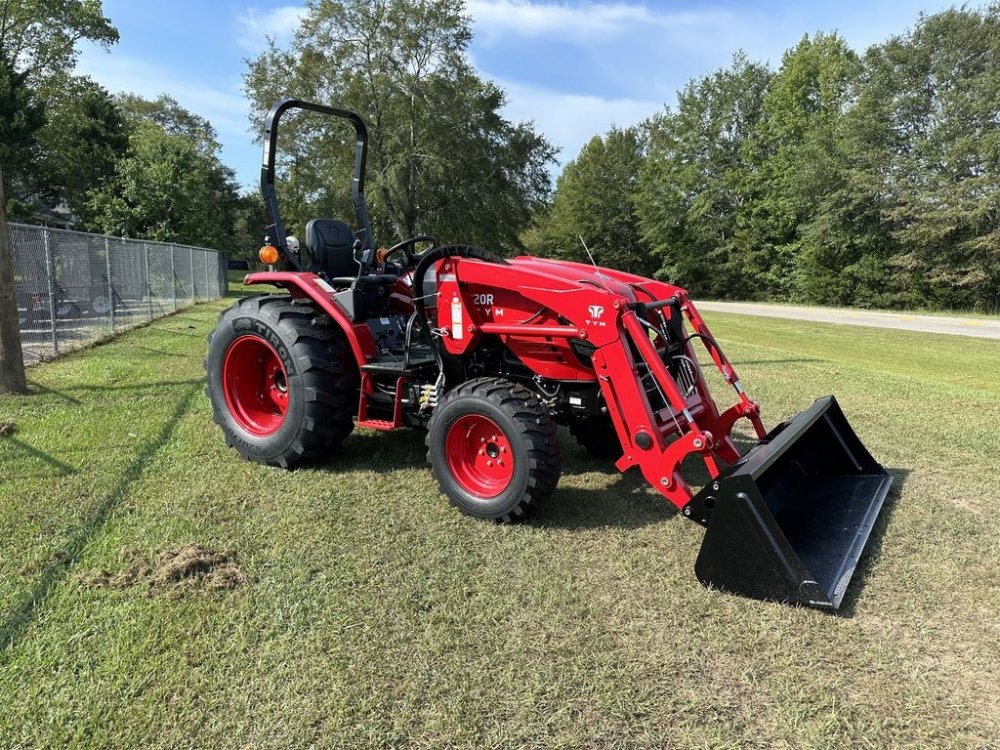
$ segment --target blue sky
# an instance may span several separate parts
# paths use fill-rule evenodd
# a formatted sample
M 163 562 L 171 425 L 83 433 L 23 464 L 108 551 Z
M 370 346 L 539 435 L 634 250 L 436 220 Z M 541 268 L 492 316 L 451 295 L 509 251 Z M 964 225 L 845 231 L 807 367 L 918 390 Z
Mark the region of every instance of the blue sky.
M 475 33 L 470 55 L 481 75 L 497 82 L 508 92 L 507 116 L 515 120 L 530 120 L 560 149 L 560 164 L 574 157 L 592 135 L 605 132 L 610 126 L 635 124 L 663 107 L 688 80 L 727 64 L 735 51 L 743 49 L 754 59 L 779 64 L 782 52 L 808 32 L 837 30 L 858 51 L 912 25 L 921 11 L 930 13 L 952 6 L 951 2 L 896 0 L 844 0 L 828 3 L 758 0 L 742 2 L 552 2 L 548 0 L 466 0 Z M 260 147 L 252 143 L 249 127 L 250 107 L 240 89 L 246 60 L 261 50 L 265 33 L 287 42 L 298 21 L 302 5 L 279 0 L 257 0 L 248 4 L 217 0 L 103 0 L 105 13 L 120 30 L 121 40 L 109 53 L 90 45 L 83 48 L 78 69 L 113 91 L 131 91 L 150 98 L 164 92 L 213 123 L 223 146 L 223 160 L 235 169 L 242 185 L 255 186 L 259 173 Z

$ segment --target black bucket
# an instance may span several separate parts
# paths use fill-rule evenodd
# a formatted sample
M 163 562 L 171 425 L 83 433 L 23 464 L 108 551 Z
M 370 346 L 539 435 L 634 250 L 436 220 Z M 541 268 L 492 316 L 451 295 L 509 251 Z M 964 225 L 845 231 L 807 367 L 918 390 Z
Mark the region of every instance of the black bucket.
M 736 463 L 703 488 L 685 509 L 686 514 L 708 527 L 695 567 L 697 577 L 704 585 L 755 598 L 791 602 L 833 610 L 838 609 L 892 483 L 892 477 L 869 453 L 854 432 L 833 396 L 822 398 L 775 429 Z

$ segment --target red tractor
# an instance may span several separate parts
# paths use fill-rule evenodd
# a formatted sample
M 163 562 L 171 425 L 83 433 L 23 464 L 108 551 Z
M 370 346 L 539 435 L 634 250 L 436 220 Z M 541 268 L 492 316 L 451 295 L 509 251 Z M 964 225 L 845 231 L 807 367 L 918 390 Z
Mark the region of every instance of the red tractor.
M 349 111 L 284 99 L 267 115 L 262 188 L 270 223 L 262 260 L 279 270 L 247 275 L 244 284 L 274 284 L 287 292 L 245 298 L 223 313 L 211 338 L 206 367 L 214 417 L 229 444 L 247 459 L 287 469 L 330 456 L 357 425 L 377 430 L 426 429 L 427 459 L 443 493 L 465 514 L 506 523 L 523 517 L 555 491 L 562 469 L 556 424 L 562 424 L 593 455 L 614 460 L 619 471 L 637 466 L 649 483 L 687 517 L 708 528 L 695 568 L 703 584 L 750 596 L 837 610 L 893 480 L 860 443 L 832 396 L 823 398 L 771 431 L 764 430 L 760 412 L 683 288 L 611 269 L 532 257 L 505 258 L 474 245 L 440 245 L 430 236 L 411 237 L 389 248 L 375 248 L 364 193 L 367 132 L 361 117 Z M 352 191 L 357 227 L 332 219 L 314 219 L 306 225 L 302 257 L 289 245 L 274 189 L 278 121 L 292 108 L 348 119 L 357 135 Z M 721 410 L 710 393 L 695 350 L 698 345 L 734 392 L 735 403 Z M 682 461 L 693 454 L 703 460 L 710 479 L 696 494 L 681 473 Z M 742 453 L 732 436 L 734 422 L 748 419 L 760 442 Z

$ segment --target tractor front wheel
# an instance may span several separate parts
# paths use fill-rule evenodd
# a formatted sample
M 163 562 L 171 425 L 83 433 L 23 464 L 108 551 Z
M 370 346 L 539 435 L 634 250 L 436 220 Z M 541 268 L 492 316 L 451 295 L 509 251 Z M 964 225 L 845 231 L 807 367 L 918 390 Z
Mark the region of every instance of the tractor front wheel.
M 479 378 L 462 384 L 449 392 L 435 409 L 429 425 L 426 442 L 432 473 L 451 502 L 466 514 L 499 522 L 510 522 L 524 517 L 532 507 L 552 493 L 559 479 L 561 462 L 555 426 L 545 406 L 525 387 L 497 378 Z
M 228 443 L 247 459 L 288 469 L 331 454 L 353 429 L 353 418 L 358 396 L 358 375 L 355 362 L 341 331 L 309 301 L 294 300 L 285 295 L 244 298 L 221 315 L 218 326 L 211 335 L 206 366 L 208 382 L 206 391 L 212 403 L 214 420 L 222 429 Z

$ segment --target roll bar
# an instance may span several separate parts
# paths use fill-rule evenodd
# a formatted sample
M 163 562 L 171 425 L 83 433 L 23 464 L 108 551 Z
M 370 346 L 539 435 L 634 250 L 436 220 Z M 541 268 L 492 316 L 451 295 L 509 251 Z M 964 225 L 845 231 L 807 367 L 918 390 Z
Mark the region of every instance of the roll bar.
M 284 97 L 274 105 L 266 117 L 263 157 L 261 172 L 261 191 L 269 222 L 267 230 L 271 243 L 279 249 L 287 264 L 301 271 L 300 263 L 287 251 L 287 239 L 284 225 L 280 214 L 275 187 L 275 165 L 279 122 L 283 114 L 289 110 L 300 109 L 349 120 L 353 124 L 356 135 L 356 145 L 351 190 L 352 201 L 355 209 L 357 223 L 361 233 L 361 252 L 373 248 L 373 233 L 364 194 L 364 188 L 368 138 L 367 129 L 361 117 L 352 111 Z

